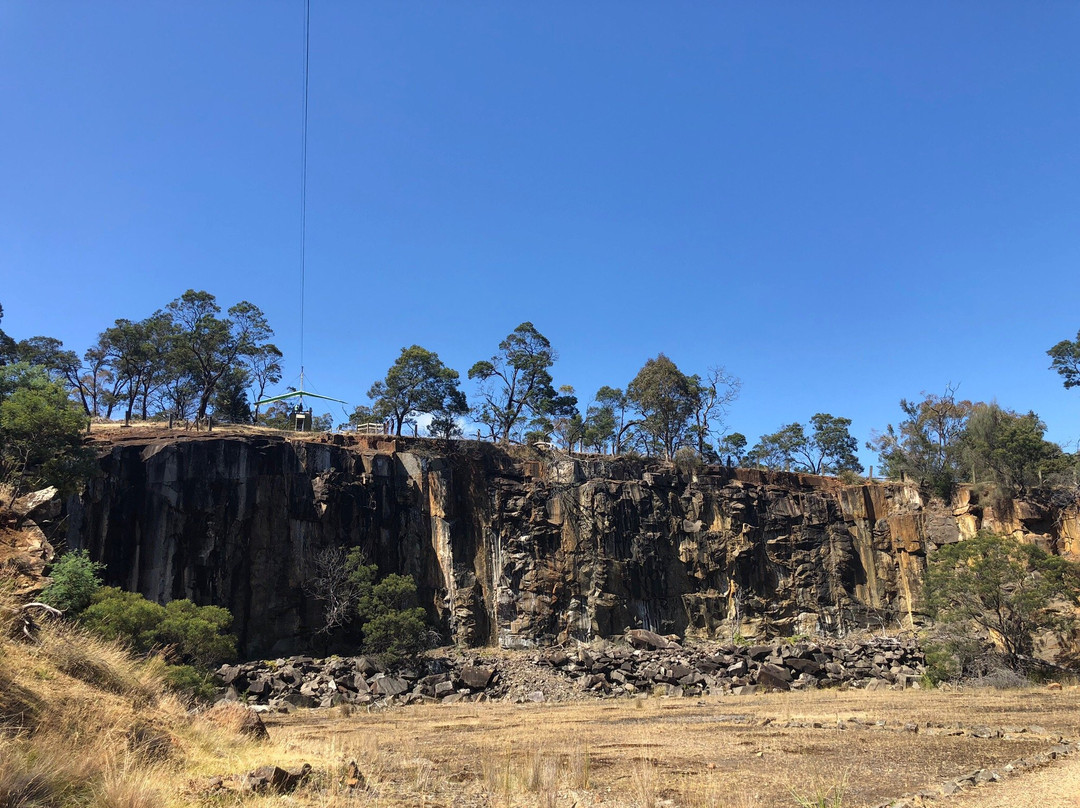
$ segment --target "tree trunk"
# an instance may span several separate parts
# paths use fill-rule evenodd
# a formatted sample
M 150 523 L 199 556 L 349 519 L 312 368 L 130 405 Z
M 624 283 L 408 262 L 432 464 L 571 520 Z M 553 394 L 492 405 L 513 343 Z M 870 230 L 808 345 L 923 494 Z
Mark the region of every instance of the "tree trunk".
M 209 386 L 203 390 L 200 394 L 199 402 L 196 417 L 196 421 L 200 421 L 204 419 L 209 405 L 209 401 L 212 395 L 213 387 Z

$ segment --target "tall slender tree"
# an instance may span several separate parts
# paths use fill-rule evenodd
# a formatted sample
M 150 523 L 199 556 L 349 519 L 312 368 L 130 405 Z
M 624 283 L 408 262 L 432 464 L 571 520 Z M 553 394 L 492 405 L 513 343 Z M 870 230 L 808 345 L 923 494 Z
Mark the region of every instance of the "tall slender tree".
M 267 387 L 280 382 L 282 375 L 282 366 L 281 361 L 283 355 L 276 345 L 268 344 L 262 346 L 251 355 L 249 362 L 249 375 L 251 382 L 254 402 L 253 421 L 258 424 L 259 418 L 259 402 L 263 399 Z
M 474 363 L 467 377 L 481 381 L 479 393 L 481 402 L 476 411 L 476 419 L 488 427 L 492 436 L 504 444 L 509 443 L 512 433 L 531 418 L 550 416 L 558 406 L 557 395 L 552 384 L 550 369 L 557 357 L 548 339 L 541 334 L 531 322 L 523 322 L 499 344 L 499 352 L 490 359 Z

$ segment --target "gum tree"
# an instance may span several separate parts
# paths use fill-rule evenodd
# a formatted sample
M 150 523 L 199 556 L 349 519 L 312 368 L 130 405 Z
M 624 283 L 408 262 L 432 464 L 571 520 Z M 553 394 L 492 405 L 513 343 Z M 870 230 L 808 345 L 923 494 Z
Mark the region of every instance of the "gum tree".
M 476 411 L 476 420 L 488 426 L 492 436 L 504 445 L 509 443 L 511 434 L 531 419 L 544 418 L 554 413 L 559 403 L 550 371 L 557 357 L 548 339 L 541 334 L 530 321 L 522 323 L 499 344 L 499 352 L 490 359 L 477 362 L 469 370 L 468 377 L 481 383 L 479 391 L 480 403 Z
M 416 417 L 423 414 L 461 415 L 467 411 L 467 405 L 459 391 L 459 374 L 441 361 L 437 354 L 418 345 L 402 349 L 398 358 L 389 369 L 384 379 L 373 384 L 367 393 L 374 403 L 374 412 L 380 417 L 388 417 L 393 420 L 396 434 L 400 435 L 405 424 L 414 422 Z
M 221 310 L 214 295 L 204 291 L 189 290 L 166 307 L 176 331 L 175 354 L 178 362 L 190 375 L 199 389 L 195 418 L 200 419 L 205 417 L 216 388 L 222 379 L 236 364 L 245 362 L 262 350 L 273 333 L 261 309 L 247 301 L 242 301 L 231 307 L 224 318 L 218 316 Z

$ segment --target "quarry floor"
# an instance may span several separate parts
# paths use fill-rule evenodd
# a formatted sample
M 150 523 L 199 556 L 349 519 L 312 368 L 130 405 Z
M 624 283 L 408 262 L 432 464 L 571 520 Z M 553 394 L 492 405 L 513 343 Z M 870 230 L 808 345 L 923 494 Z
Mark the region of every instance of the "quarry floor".
M 842 808 L 879 805 L 907 794 L 938 790 L 941 784 L 983 769 L 1000 769 L 1011 761 L 1047 751 L 1059 741 L 1080 739 L 1080 689 L 1015 691 L 824 691 L 732 697 L 623 699 L 554 704 L 487 703 L 419 706 L 370 713 L 336 708 L 267 717 L 274 746 L 288 757 L 281 764 L 309 763 L 326 774 L 324 787 L 293 795 L 301 804 L 404 806 L 670 806 L 674 808 L 789 806 L 842 789 Z M 1042 808 L 1080 806 L 1080 752 L 993 782 L 960 789 L 956 795 L 911 803 L 963 808 L 1038 805 Z M 343 789 L 338 773 L 354 758 L 367 781 L 366 789 Z

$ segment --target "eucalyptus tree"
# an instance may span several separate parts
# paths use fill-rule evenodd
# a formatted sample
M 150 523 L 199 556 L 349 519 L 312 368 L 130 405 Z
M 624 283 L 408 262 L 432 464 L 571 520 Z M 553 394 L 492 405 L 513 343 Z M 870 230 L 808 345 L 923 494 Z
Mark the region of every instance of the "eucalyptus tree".
M 1080 386 L 1080 331 L 1075 341 L 1063 340 L 1049 349 L 1047 353 L 1051 358 L 1051 368 L 1061 375 L 1064 387 L 1068 389 L 1073 387 Z
M 704 378 L 696 374 L 690 377 L 694 400 L 690 431 L 697 445 L 697 451 L 703 457 L 713 451 L 709 441 L 713 434 L 724 429 L 724 419 L 730 406 L 738 397 L 741 387 L 741 380 L 728 372 L 721 366 L 716 366 L 709 369 Z
M 141 418 L 148 418 L 148 401 L 152 392 L 163 383 L 167 369 L 169 355 L 173 349 L 171 320 L 161 311 L 139 322 L 120 318 L 100 335 L 97 347 L 105 355 L 114 379 L 113 395 L 125 404 L 125 423 L 130 423 L 136 404 L 141 402 Z
M 283 355 L 276 345 L 268 343 L 262 346 L 249 357 L 249 376 L 252 387 L 252 394 L 255 402 L 253 414 L 253 421 L 258 424 L 259 416 L 259 401 L 263 400 L 267 387 L 281 381 L 283 371 L 281 362 Z
M 623 390 L 605 385 L 598 390 L 594 397 L 595 404 L 589 407 L 586 413 L 586 437 L 588 444 L 598 449 L 610 443 L 612 454 L 620 455 L 627 444 L 628 437 L 640 422 L 632 417 L 633 405 Z
M 955 387 L 948 385 L 943 395 L 925 394 L 921 401 L 901 400 L 900 407 L 906 417 L 896 426 L 888 425 L 885 432 L 872 435 L 866 447 L 878 451 L 882 471 L 886 477 L 909 476 L 943 496 L 950 492 L 958 474 L 960 441 L 974 406 L 970 401 L 956 400 Z
M 848 432 L 852 420 L 825 413 L 817 413 L 811 419 L 812 433 L 807 434 L 802 424 L 797 422 L 784 426 L 775 433 L 763 435 L 748 455 L 756 463 L 771 468 L 792 468 L 797 471 L 815 474 L 833 474 L 843 471 L 862 472 L 862 467 L 855 453 L 858 446 L 857 440 Z
M 441 361 L 437 354 L 418 345 L 413 345 L 403 349 L 383 380 L 375 382 L 368 391 L 368 397 L 374 401 L 374 413 L 381 418 L 390 418 L 394 424 L 395 434 L 400 435 L 405 424 L 414 423 L 418 415 L 439 413 L 452 416 L 464 414 L 468 409 L 464 399 L 459 393 L 459 374 Z
M 736 466 L 741 464 L 745 456 L 748 443 L 746 436 L 738 432 L 734 432 L 722 437 L 718 442 L 717 449 L 718 455 L 722 458 L 730 458 Z
M 672 360 L 661 353 L 656 357 L 648 360 L 628 386 L 626 396 L 640 414 L 640 428 L 647 438 L 649 447 L 662 450 L 665 459 L 671 459 L 676 449 L 685 444 L 689 435 L 689 425 L 698 404 L 698 382 L 680 371 Z
M 247 301 L 242 301 L 229 308 L 226 317 L 218 317 L 221 310 L 214 295 L 204 291 L 189 290 L 168 305 L 166 310 L 176 331 L 174 354 L 181 367 L 189 372 L 199 391 L 195 415 L 198 420 L 205 417 L 216 388 L 224 376 L 237 364 L 248 360 L 263 348 L 273 333 L 261 309 Z
M 480 401 L 474 416 L 477 421 L 487 426 L 492 437 L 505 445 L 509 442 L 512 434 L 529 420 L 551 416 L 563 403 L 553 387 L 553 381 L 549 370 L 556 360 L 557 356 L 550 343 L 530 322 L 523 322 L 499 344 L 499 352 L 489 359 L 477 362 L 469 369 L 468 378 L 480 381 L 479 395 Z

